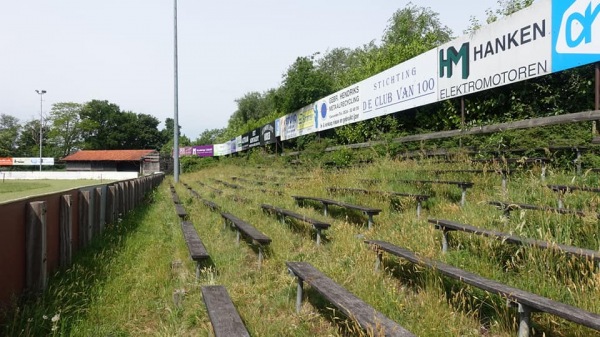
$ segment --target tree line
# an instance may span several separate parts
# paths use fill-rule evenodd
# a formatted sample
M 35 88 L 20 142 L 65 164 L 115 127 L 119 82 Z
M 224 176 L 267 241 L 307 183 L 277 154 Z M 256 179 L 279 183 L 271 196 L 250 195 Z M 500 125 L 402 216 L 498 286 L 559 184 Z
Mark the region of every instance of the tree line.
M 173 145 L 173 119 L 166 118 L 163 129 L 159 130 L 159 120 L 154 116 L 126 111 L 122 111 L 118 105 L 104 100 L 93 100 L 84 104 L 69 102 L 53 104 L 49 114 L 43 118 L 42 133 L 43 157 L 62 158 L 80 149 L 93 150 L 156 149 L 162 152 L 171 153 Z M 0 157 L 35 157 L 39 156 L 40 132 L 40 119 L 35 119 L 22 123 L 14 116 L 2 113 L 0 117 Z M 182 136 L 184 143 L 190 143 L 189 138 Z

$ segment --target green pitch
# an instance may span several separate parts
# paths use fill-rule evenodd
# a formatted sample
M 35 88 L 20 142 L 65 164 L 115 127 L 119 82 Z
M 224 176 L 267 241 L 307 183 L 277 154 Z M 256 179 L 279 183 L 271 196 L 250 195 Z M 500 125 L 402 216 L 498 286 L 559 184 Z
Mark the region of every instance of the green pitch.
M 5 180 L 4 182 L 0 181 L 0 203 L 13 200 L 38 195 L 51 193 L 86 186 L 107 183 L 107 181 L 89 180 Z

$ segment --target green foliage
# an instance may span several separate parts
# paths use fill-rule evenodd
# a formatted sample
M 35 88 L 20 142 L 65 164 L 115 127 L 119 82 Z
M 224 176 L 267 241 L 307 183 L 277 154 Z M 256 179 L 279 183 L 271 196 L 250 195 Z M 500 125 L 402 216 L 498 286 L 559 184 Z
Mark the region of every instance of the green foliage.
M 53 104 L 50 114 L 49 120 L 51 124 L 47 135 L 49 144 L 50 142 L 56 149 L 56 156 L 60 157 L 64 157 L 81 147 L 83 140 L 83 131 L 81 127 L 81 121 L 80 116 L 83 105 L 78 103 L 69 102 Z
M 20 127 L 19 122 L 17 118 L 6 114 L 0 114 L 0 157 L 9 157 L 13 155 L 16 149 L 17 141 L 19 135 Z
M 204 168 L 210 167 L 216 164 L 220 160 L 216 157 L 208 157 L 188 156 L 180 157 L 180 169 L 182 173 L 187 173 L 196 172 Z
M 201 133 L 199 137 L 194 141 L 194 145 L 199 145 L 216 144 L 218 139 L 225 133 L 225 128 L 220 128 L 222 129 L 207 129 Z

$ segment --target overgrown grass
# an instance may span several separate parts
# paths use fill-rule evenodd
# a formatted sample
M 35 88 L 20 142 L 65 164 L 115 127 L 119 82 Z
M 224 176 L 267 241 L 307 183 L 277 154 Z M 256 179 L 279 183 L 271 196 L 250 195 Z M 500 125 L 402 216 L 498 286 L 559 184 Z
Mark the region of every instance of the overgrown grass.
M 82 180 L 6 180 L 4 181 L 0 181 L 0 203 L 21 198 L 67 190 L 69 189 L 105 183 L 110 181 Z
M 167 180 L 153 195 L 154 204 L 143 207 L 107 230 L 107 234 L 79 256 L 74 266 L 53 276 L 48 293 L 40 300 L 22 306 L 2 332 L 12 336 L 53 334 L 51 316 L 61 313 L 54 334 L 80 336 L 207 336 L 213 334 L 200 294 L 200 285 L 220 284 L 225 286 L 252 336 L 346 336 L 363 334 L 353 323 L 340 317 L 322 297 L 309 289 L 300 314 L 295 313 L 296 282 L 286 271 L 284 261 L 307 261 L 365 301 L 418 336 L 515 336 L 517 317 L 504 300 L 394 257 L 385 256 L 383 272 L 374 272 L 375 254 L 362 242 L 366 239 L 381 239 L 483 276 L 600 314 L 600 273 L 592 263 L 553 252 L 509 245 L 487 238 L 456 232 L 451 235 L 451 250 L 446 254 L 441 253 L 441 235 L 426 218 L 446 219 L 538 239 L 596 249 L 600 246 L 598 220 L 592 216 L 580 217 L 535 211 L 514 211 L 508 223 L 502 219 L 502 212 L 487 204 L 491 199 L 556 207 L 557 195 L 544 185 L 552 183 L 594 184 L 596 177 L 592 172 L 577 178 L 570 172 L 550 170 L 545 181 L 540 178 L 539 166 L 523 167 L 509 177 L 507 195 L 501 190 L 501 176 L 497 173 L 434 175 L 432 170 L 474 168 L 468 163 L 441 164 L 432 160 L 402 161 L 380 158 L 369 165 L 341 170 L 324 170 L 318 166 L 290 169 L 280 165 L 275 158 L 266 163 L 249 157 L 223 161 L 200 172 L 182 175 L 181 179 L 204 197 L 215 202 L 224 210 L 248 222 L 273 239 L 261 269 L 257 265 L 256 249 L 243 240 L 237 247 L 234 233 L 223 227 L 222 218 L 191 196 L 181 184 L 175 187 L 213 261 L 205 266 L 200 280 L 195 280 L 194 271 L 169 194 Z M 371 230 L 366 229 L 366 218 L 331 208 L 331 217 L 324 217 L 319 207 L 296 205 L 290 196 L 294 194 L 325 197 L 383 209 Z M 316 247 L 313 232 L 306 224 L 280 223 L 277 218 L 261 212 L 260 203 L 268 203 L 331 222 L 324 244 Z M 548 314 L 533 314 L 535 336 L 600 336 L 598 333 Z M 394 205 L 388 198 L 361 194 L 329 194 L 325 188 L 332 186 L 431 194 L 420 220 L 416 219 L 415 200 L 400 197 Z M 460 189 L 452 185 L 425 185 L 398 183 L 399 179 L 466 180 L 476 183 L 467 193 L 467 205 L 460 207 Z M 580 192 L 565 195 L 565 207 L 581 209 L 595 216 L 598 195 Z M 175 307 L 172 296 L 179 288 L 186 292 L 183 306 Z M 244 189 L 232 189 L 214 182 L 211 178 L 241 185 Z M 200 181 L 222 190 L 223 195 L 200 185 Z M 362 179 L 380 179 L 378 183 L 367 185 Z M 250 181 L 233 181 L 232 176 L 242 177 Z M 283 190 L 284 196 L 272 194 L 273 190 Z M 244 201 L 235 200 L 235 196 L 244 197 Z M 249 182 L 262 181 L 264 186 Z

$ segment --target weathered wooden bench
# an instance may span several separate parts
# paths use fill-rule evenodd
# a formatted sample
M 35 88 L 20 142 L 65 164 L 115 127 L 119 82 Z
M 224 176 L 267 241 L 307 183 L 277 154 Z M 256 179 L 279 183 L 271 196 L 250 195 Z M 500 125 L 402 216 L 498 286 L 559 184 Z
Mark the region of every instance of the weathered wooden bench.
M 488 170 L 484 169 L 458 169 L 456 170 L 434 170 L 433 173 L 437 175 L 458 173 L 477 174 L 486 174 L 491 173 L 500 174 L 502 178 L 501 186 L 503 192 L 507 192 L 507 181 L 508 175 L 511 174 L 511 170 L 499 169 L 495 169 L 497 170 L 491 169 Z
M 285 223 L 285 217 L 288 217 L 305 222 L 311 225 L 316 231 L 316 242 L 318 246 L 321 241 L 321 231 L 329 228 L 330 224 L 319 220 L 313 219 L 297 213 L 267 204 L 261 204 L 262 211 L 278 214 L 281 218 L 282 223 Z
M 596 330 L 600 330 L 600 315 L 532 293 L 497 282 L 446 264 L 441 262 L 432 260 L 425 257 L 418 256 L 413 252 L 384 241 L 371 240 L 367 240 L 366 243 L 371 245 L 377 252 L 377 267 L 382 263 L 382 251 L 405 259 L 415 264 L 433 269 L 451 278 L 455 279 L 493 294 L 506 298 L 510 305 L 518 308 L 519 316 L 519 326 L 518 337 L 528 337 L 531 329 L 531 313 L 537 311 L 549 313 Z
M 550 189 L 559 194 L 558 203 L 558 208 L 563 208 L 564 206 L 563 198 L 566 193 L 569 193 L 575 191 L 582 191 L 587 192 L 600 193 L 600 188 L 596 188 L 581 186 L 576 186 L 556 185 L 547 185 Z
M 176 212 L 180 219 L 186 219 L 188 215 L 183 205 L 178 203 L 176 204 L 175 205 L 174 203 Z
M 455 185 L 461 188 L 461 200 L 460 202 L 461 206 L 464 206 L 466 201 L 466 195 L 467 189 L 472 188 L 475 184 L 472 182 L 450 181 L 436 180 L 394 180 L 402 183 L 425 184 L 436 184 Z
M 240 234 L 244 234 L 244 235 L 252 240 L 252 243 L 258 247 L 258 263 L 259 269 L 261 265 L 263 258 L 263 247 L 269 245 L 272 240 L 267 236 L 248 223 L 240 219 L 229 213 L 222 212 L 221 215 L 224 220 L 224 226 L 226 229 L 228 222 L 236 231 L 236 244 L 239 244 L 240 238 Z
M 303 294 L 303 283 L 305 282 L 318 292 L 328 301 L 336 307 L 347 317 L 355 321 L 360 327 L 366 331 L 369 336 L 396 336 L 403 337 L 416 336 L 375 309 L 338 284 L 307 262 L 285 262 L 290 273 L 297 278 L 297 292 L 296 311 L 300 313 Z
M 582 211 L 562 208 L 555 208 L 546 206 L 542 206 L 526 204 L 515 203 L 509 202 L 493 201 L 489 201 L 488 204 L 494 206 L 498 207 L 499 209 L 503 210 L 505 219 L 509 219 L 511 211 L 522 209 L 523 210 L 535 210 L 540 211 L 551 212 L 559 214 L 568 214 L 580 216 L 582 217 L 586 215 L 586 213 Z
M 352 193 L 373 194 L 377 194 L 388 197 L 392 198 L 397 197 L 405 197 L 414 198 L 417 204 L 417 217 L 419 220 L 421 214 L 422 206 L 422 202 L 426 201 L 431 197 L 428 195 L 414 194 L 408 193 L 404 193 L 388 191 L 382 191 L 370 190 L 355 188 L 328 187 L 327 189 L 329 192 L 336 193 L 342 192 L 343 193 Z
M 187 221 L 182 221 L 181 225 L 184 239 L 188 247 L 191 259 L 196 262 L 196 277 L 199 278 L 200 272 L 200 268 L 201 262 L 209 259 L 210 257 L 196 230 L 191 222 Z
M 236 184 L 232 184 L 228 182 L 216 179 L 211 179 L 214 181 L 220 184 L 233 189 L 245 189 L 241 186 Z
M 429 219 L 428 222 L 434 224 L 435 228 L 443 231 L 442 244 L 442 248 L 445 253 L 448 249 L 448 234 L 452 231 L 460 231 L 488 237 L 508 243 L 518 245 L 529 246 L 541 249 L 548 249 L 560 252 L 570 256 L 575 256 L 580 258 L 589 259 L 596 262 L 600 262 L 600 252 L 598 251 L 560 244 L 539 240 L 521 237 L 506 233 L 480 228 L 465 224 L 462 224 L 447 220 Z
M 201 289 L 203 299 L 214 331 L 215 337 L 250 337 L 250 336 L 225 287 L 217 285 L 211 286 L 202 286 Z
M 323 206 L 324 214 L 326 217 L 328 214 L 328 206 L 332 205 L 348 209 L 357 210 L 367 215 L 368 219 L 368 228 L 371 229 L 373 224 L 373 216 L 378 214 L 382 211 L 379 209 L 357 205 L 351 204 L 344 202 L 323 198 L 318 197 L 300 196 L 292 196 L 299 205 L 306 201 L 320 202 Z
M 201 186 L 206 187 L 212 190 L 216 193 L 218 194 L 222 194 L 223 192 L 220 190 L 216 188 L 206 184 L 200 181 L 196 182 Z
M 203 199 L 202 198 L 202 203 L 206 206 L 210 208 L 213 211 L 219 211 L 220 207 L 215 203 L 209 200 Z

